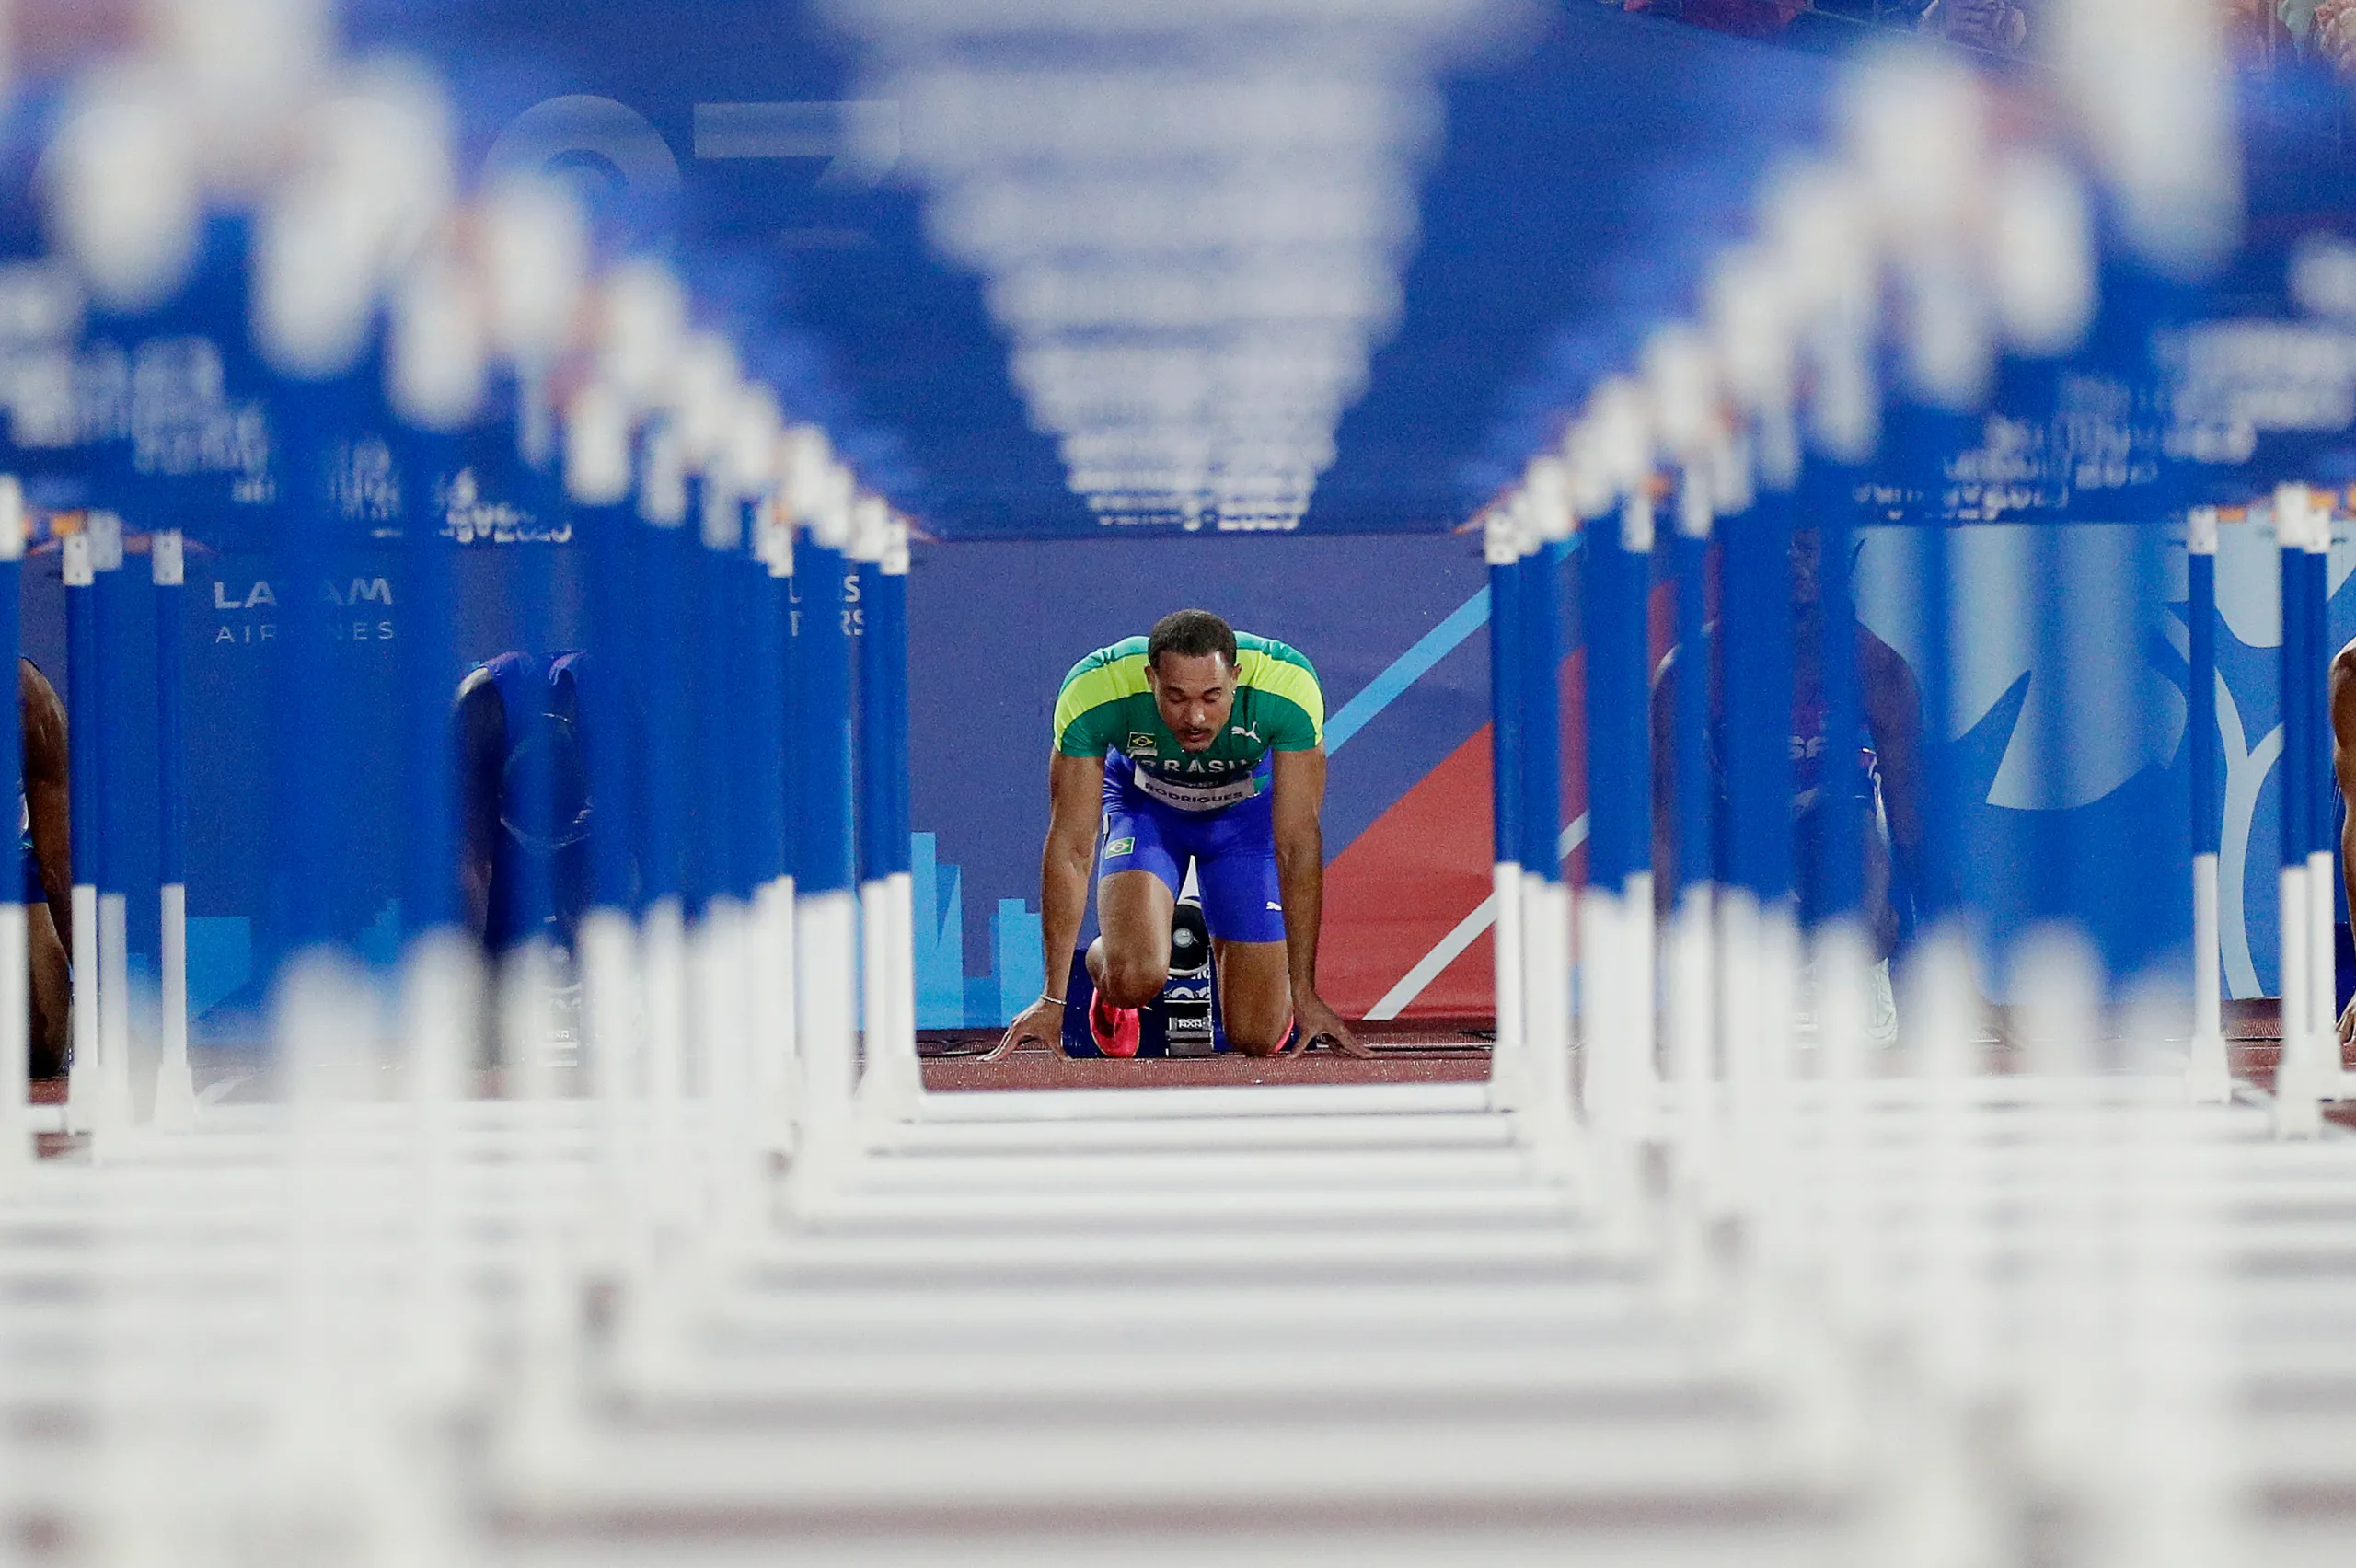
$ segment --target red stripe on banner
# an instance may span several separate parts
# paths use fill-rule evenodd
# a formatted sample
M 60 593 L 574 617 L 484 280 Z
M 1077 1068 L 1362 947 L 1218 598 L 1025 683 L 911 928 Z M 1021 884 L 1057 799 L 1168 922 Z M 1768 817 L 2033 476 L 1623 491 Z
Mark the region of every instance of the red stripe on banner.
M 1384 813 L 1326 868 L 1319 985 L 1326 999 L 1347 1017 L 1358 1017 L 1382 998 L 1489 897 L 1493 884 L 1492 749 L 1490 727 L 1484 726 Z M 1439 974 L 1403 1011 L 1402 1017 L 1486 1017 L 1494 1014 L 1493 943 L 1485 931 Z M 1578 720 L 1584 661 L 1576 651 L 1563 665 L 1562 699 L 1566 819 L 1585 810 L 1584 746 Z
M 1485 725 L 1387 810 L 1327 867 L 1320 954 L 1320 990 L 1337 1011 L 1360 1018 L 1488 896 L 1492 881 L 1491 731 Z M 1426 989 L 1403 1016 L 1484 1016 L 1494 1012 L 1488 942 L 1484 937 Z

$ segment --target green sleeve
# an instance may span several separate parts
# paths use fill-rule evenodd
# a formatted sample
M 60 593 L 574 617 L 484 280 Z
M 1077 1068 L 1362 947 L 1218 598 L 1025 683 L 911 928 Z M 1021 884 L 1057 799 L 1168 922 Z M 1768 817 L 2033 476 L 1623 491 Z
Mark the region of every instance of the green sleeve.
M 1076 664 L 1062 682 L 1055 709 L 1056 749 L 1063 755 L 1102 758 L 1125 736 L 1121 727 L 1122 699 L 1126 694 L 1121 663 L 1108 659 L 1109 650 L 1090 654 Z
M 1297 752 L 1315 749 L 1322 744 L 1322 732 L 1313 716 L 1296 703 L 1287 699 L 1279 698 L 1271 704 L 1272 722 L 1269 732 L 1270 750 Z
M 1324 705 L 1321 684 L 1311 663 L 1296 650 L 1276 640 L 1255 638 L 1245 657 L 1249 678 L 1265 700 L 1270 750 L 1304 752 L 1322 745 Z
M 1056 748 L 1061 755 L 1080 757 L 1103 757 L 1119 739 L 1119 703 L 1102 703 L 1081 711 L 1064 723 L 1057 737 Z

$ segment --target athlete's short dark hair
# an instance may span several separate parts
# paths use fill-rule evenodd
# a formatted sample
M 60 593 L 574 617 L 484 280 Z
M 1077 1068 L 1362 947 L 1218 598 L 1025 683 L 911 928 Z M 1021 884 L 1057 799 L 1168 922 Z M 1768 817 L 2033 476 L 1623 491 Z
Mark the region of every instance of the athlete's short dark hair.
M 1149 637 L 1147 653 L 1149 664 L 1158 668 L 1160 657 L 1165 652 L 1185 657 L 1220 654 L 1230 669 L 1238 668 L 1238 647 L 1234 631 L 1223 618 L 1208 611 L 1189 608 L 1172 612 L 1157 622 Z

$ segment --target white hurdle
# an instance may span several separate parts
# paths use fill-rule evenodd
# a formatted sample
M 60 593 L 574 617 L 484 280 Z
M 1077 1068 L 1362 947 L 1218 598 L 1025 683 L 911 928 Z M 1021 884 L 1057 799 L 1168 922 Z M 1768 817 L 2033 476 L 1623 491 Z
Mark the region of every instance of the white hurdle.
M 1489 514 L 1501 807 L 1494 870 L 1500 1037 L 1490 1082 L 928 1092 L 916 1055 L 895 646 L 849 647 L 848 573 L 872 611 L 905 588 L 908 530 L 812 424 L 790 425 L 713 339 L 692 342 L 676 282 L 642 261 L 595 278 L 540 193 L 506 190 L 497 259 L 451 240 L 394 281 L 393 404 L 416 432 L 447 438 L 477 418 L 486 355 L 460 317 L 491 284 L 511 317 L 497 367 L 534 386 L 512 435 L 563 457 L 563 500 L 594 541 L 591 624 L 612 635 L 598 592 L 655 580 L 664 616 L 717 615 L 678 575 L 722 564 L 784 639 L 712 637 L 721 657 L 761 657 L 791 712 L 792 852 L 697 886 L 690 844 L 655 868 L 654 832 L 725 834 L 707 818 L 635 824 L 646 884 L 610 877 L 583 927 L 587 1082 L 567 1080 L 547 1051 L 545 954 L 508 957 L 497 990 L 502 1092 L 475 1097 L 490 983 L 480 945 L 445 910 L 380 989 L 327 941 L 279 975 L 273 1031 L 282 1096 L 128 1124 L 98 1075 L 119 1070 L 121 923 L 93 884 L 75 888 L 79 1061 L 73 1116 L 92 1149 L 35 1162 L 21 1102 L 0 1108 L 0 1543 L 89 1562 L 912 1561 L 953 1555 L 1039 1568 L 1123 1562 L 1882 1563 L 1897 1568 L 2208 1568 L 2339 1551 L 2355 1497 L 2355 1142 L 2319 1114 L 2336 1087 L 2310 821 L 2285 829 L 2286 1085 L 2270 1108 L 2167 1057 L 2160 1000 L 2113 999 L 2083 941 L 2050 931 L 2015 955 L 2024 1071 L 1991 1065 L 1960 921 L 1935 928 L 1905 973 L 1907 1034 L 1868 1053 L 1865 931 L 1845 917 L 1811 934 L 1819 990 L 1814 1049 L 1794 1029 L 1803 937 L 1786 870 L 1680 878 L 1661 1001 L 1643 786 L 1611 803 L 1610 879 L 1573 905 L 1559 844 L 1559 744 L 1555 571 L 1573 541 L 1614 571 L 1615 656 L 1645 655 L 1656 457 L 1680 471 L 1680 550 L 1749 549 L 1757 590 L 1793 536 L 1801 336 L 1819 329 L 1788 233 L 1752 258 L 1749 371 L 1679 329 L 1645 383 L 1619 380 Z M 1958 81 L 1901 65 L 1870 83 L 1902 154 L 1944 157 Z M 0 902 L 0 1072 L 21 1070 L 23 930 Z M 1832 238 L 1897 265 L 1908 213 L 1856 207 Z M 2306 501 L 2287 498 L 2286 597 L 2321 579 Z M 1620 664 L 1605 707 L 1636 766 L 1646 667 Z M 1878 317 L 1807 348 L 1823 372 L 1878 363 Z M 971 82 L 910 45 L 908 102 L 961 102 Z M 711 697 L 685 659 L 641 673 L 648 703 Z M 1281 114 L 1194 126 L 1290 151 Z M 1322 86 L 1373 112 L 1398 107 L 1345 72 Z M 2201 63 L 2154 7 L 2163 63 Z M 1867 188 L 1843 168 L 1810 198 L 1838 206 Z M 1933 218 L 1977 211 L 1974 164 Z M 107 568 L 77 535 L 70 592 Z M 1993 282 L 1946 279 L 1976 309 Z

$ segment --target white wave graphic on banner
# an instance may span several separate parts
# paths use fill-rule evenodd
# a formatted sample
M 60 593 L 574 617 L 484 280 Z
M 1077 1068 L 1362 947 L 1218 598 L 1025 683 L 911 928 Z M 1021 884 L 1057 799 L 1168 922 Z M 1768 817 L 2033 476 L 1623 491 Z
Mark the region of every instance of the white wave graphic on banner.
M 2148 639 L 2165 626 L 2163 551 L 2148 531 L 2122 525 L 1977 525 L 1947 533 L 1954 688 L 1946 737 L 1960 736 L 1981 721 L 2025 674 L 2030 678 L 2024 703 L 1985 799 L 1992 806 L 2027 811 L 2067 810 L 2103 799 L 2147 767 L 2165 765 L 2181 741 L 2189 713 L 2182 691 L 2149 657 Z M 1860 618 L 1921 672 L 1925 643 L 1913 586 L 1924 581 L 1931 541 L 1925 529 L 1868 529 L 1856 564 Z

